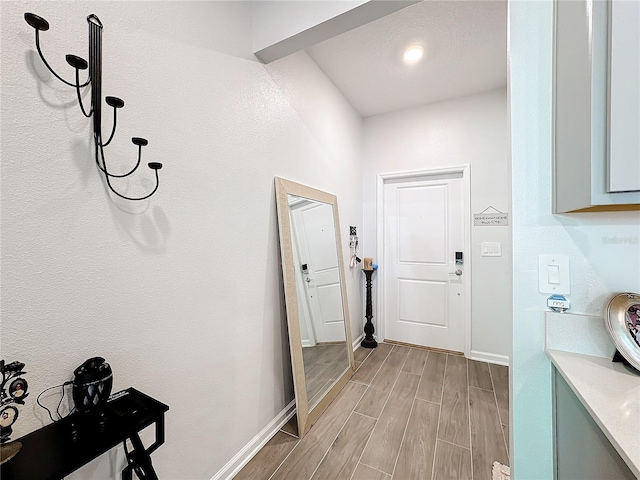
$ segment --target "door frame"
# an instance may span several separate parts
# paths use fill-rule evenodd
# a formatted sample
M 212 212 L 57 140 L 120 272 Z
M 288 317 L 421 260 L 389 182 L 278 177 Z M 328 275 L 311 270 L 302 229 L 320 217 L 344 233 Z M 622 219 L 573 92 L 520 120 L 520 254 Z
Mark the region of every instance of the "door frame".
M 472 293 L 471 284 L 472 265 L 471 250 L 471 168 L 469 164 L 464 165 L 381 174 L 376 175 L 376 253 L 378 261 L 383 269 L 385 265 L 384 252 L 384 186 L 386 181 L 402 179 L 410 180 L 419 177 L 426 177 L 445 174 L 462 174 L 463 190 L 463 221 L 465 261 L 465 273 L 468 278 L 464 286 L 464 303 L 463 307 L 464 317 L 463 321 L 464 353 L 465 357 L 470 358 L 471 350 L 471 297 Z M 377 289 L 376 312 L 380 320 L 384 311 L 384 282 L 379 278 Z M 384 340 L 386 331 L 386 319 L 377 322 L 377 340 Z

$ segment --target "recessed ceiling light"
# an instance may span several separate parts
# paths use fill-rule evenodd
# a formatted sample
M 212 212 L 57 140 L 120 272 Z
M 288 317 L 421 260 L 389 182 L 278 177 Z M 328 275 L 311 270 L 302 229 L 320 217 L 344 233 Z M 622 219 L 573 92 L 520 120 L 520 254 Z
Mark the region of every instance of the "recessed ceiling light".
M 424 47 L 421 45 L 413 45 L 404 50 L 403 58 L 406 63 L 411 64 L 418 62 L 422 58 L 424 51 Z

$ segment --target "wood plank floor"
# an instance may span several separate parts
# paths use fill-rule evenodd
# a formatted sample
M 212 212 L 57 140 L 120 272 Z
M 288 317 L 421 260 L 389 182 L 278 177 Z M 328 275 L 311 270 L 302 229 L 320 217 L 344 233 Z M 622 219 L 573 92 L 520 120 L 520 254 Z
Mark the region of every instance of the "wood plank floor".
M 376 350 L 359 349 L 354 353 L 359 368 L 343 390 L 302 440 L 282 431 L 278 432 L 236 476 L 236 480 L 309 480 L 314 479 L 343 480 L 490 480 L 493 460 L 509 465 L 508 444 L 509 400 L 508 383 L 508 368 L 465 359 L 461 356 L 381 343 Z

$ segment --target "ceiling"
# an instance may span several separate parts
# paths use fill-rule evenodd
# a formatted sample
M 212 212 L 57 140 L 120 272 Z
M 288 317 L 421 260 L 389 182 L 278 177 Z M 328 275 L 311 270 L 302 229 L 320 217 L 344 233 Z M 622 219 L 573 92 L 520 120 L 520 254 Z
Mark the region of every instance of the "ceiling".
M 499 88 L 507 84 L 507 1 L 476 0 L 472 1 L 451 0 L 447 1 L 425 0 L 416 4 L 308 48 L 307 52 L 337 87 L 361 116 L 365 117 Z M 421 61 L 412 65 L 404 64 L 402 54 L 405 48 L 416 43 L 424 46 L 425 53 Z

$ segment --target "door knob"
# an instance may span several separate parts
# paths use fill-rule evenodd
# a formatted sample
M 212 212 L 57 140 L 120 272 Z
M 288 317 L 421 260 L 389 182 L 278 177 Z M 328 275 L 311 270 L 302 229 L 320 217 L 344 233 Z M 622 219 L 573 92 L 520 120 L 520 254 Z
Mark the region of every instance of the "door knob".
M 305 277 L 305 281 L 308 283 L 312 281 L 311 280 L 308 276 L 306 279 Z
M 464 272 L 460 269 L 456 269 L 455 272 L 450 272 L 450 274 L 454 274 L 458 276 L 461 276 L 463 273 Z

